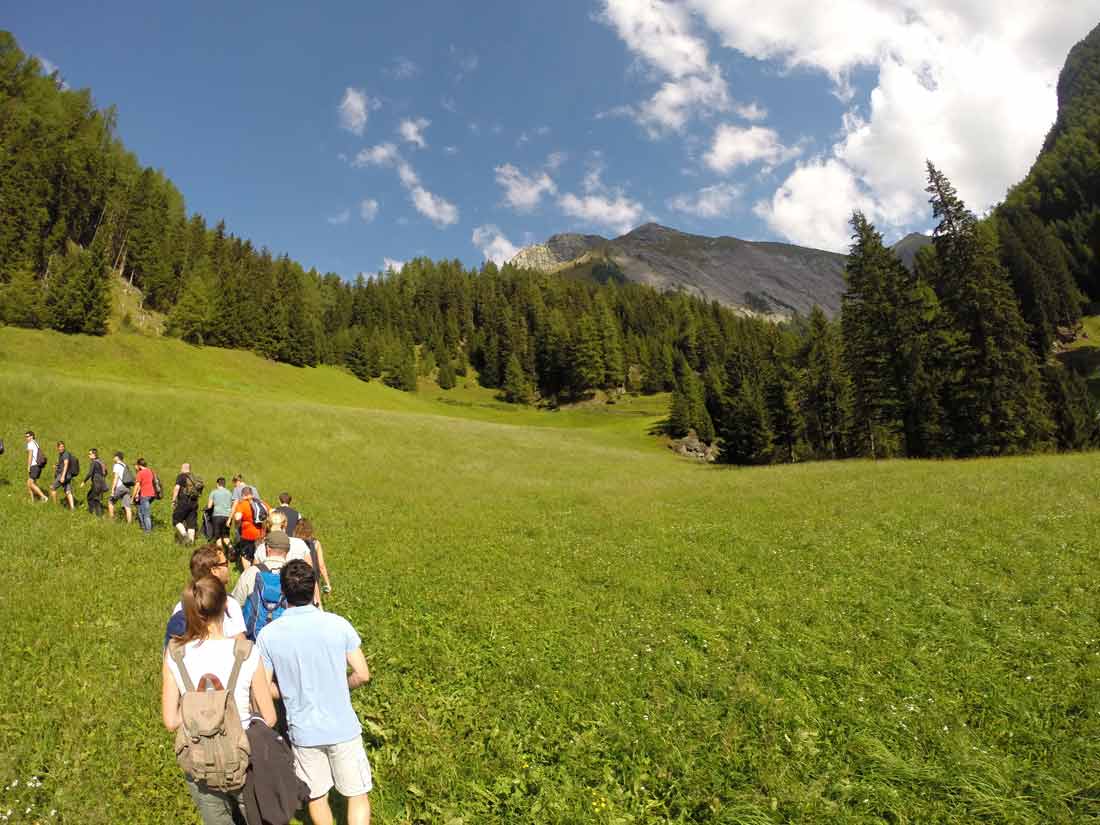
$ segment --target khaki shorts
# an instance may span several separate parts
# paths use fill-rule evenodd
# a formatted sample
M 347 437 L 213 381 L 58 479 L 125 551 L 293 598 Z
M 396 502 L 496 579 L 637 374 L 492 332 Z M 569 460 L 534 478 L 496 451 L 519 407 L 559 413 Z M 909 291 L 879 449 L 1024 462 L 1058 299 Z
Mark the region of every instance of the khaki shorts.
M 326 796 L 333 786 L 344 797 L 353 797 L 369 793 L 373 788 L 371 768 L 360 736 L 355 739 L 332 745 L 310 747 L 306 746 L 292 746 L 297 776 L 308 785 L 311 800 Z

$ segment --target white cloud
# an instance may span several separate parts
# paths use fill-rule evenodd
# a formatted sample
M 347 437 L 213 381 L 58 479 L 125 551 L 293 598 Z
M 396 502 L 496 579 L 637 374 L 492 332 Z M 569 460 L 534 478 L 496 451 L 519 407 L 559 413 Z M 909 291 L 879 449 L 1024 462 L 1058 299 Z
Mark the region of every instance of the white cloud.
M 338 225 L 346 224 L 350 217 L 350 210 L 346 209 L 333 216 L 327 217 L 326 220 L 329 224 Z
M 342 100 L 338 108 L 341 127 L 357 135 L 362 135 L 366 127 L 369 111 L 380 106 L 379 101 L 372 99 L 361 89 L 347 87 Z
M 729 111 L 732 106 L 755 114 L 755 110 L 732 101 L 720 67 L 711 60 L 706 42 L 695 30 L 693 10 L 680 0 L 603 0 L 603 9 L 599 18 L 614 29 L 630 51 L 651 69 L 656 79 L 663 79 L 663 83 L 649 99 L 635 106 L 621 105 L 597 114 L 597 118 L 627 115 L 633 117 L 654 139 L 668 132 L 682 132 L 691 118 Z
M 693 34 L 689 12 L 682 6 L 661 0 L 607 0 L 602 16 L 617 32 L 628 48 L 672 78 L 680 78 L 695 74 L 706 73 L 710 67 L 707 47 L 704 41 Z
M 448 145 L 443 148 L 444 153 L 448 155 L 452 155 L 457 154 L 459 150 L 457 146 L 452 145 Z
M 692 76 L 665 82 L 653 97 L 638 107 L 635 116 L 653 138 L 666 131 L 682 131 L 689 119 L 699 112 L 709 113 L 726 111 L 731 105 L 727 87 L 719 69 L 715 66 L 705 74 Z
M 397 169 L 399 178 L 403 186 L 407 188 L 412 188 L 419 185 L 420 181 L 418 176 L 411 166 L 406 162 L 402 160 L 397 163 Z
M 394 59 L 391 67 L 387 72 L 393 77 L 398 80 L 409 79 L 418 75 L 421 70 L 419 65 L 407 57 L 401 56 Z
M 441 98 L 440 104 L 445 110 L 451 113 L 457 113 L 457 105 L 454 99 L 450 98 Z
M 402 186 L 409 192 L 411 201 L 418 212 L 428 218 L 440 228 L 456 223 L 459 217 L 459 209 L 444 198 L 429 191 L 422 186 L 419 177 L 413 168 L 401 155 L 400 151 L 390 142 L 361 150 L 353 161 L 353 166 L 361 167 L 371 165 L 395 167 Z
M 419 186 L 415 186 L 409 191 L 414 205 L 418 212 L 428 218 L 439 227 L 445 227 L 458 222 L 459 212 L 457 207 L 443 198 Z
M 729 215 L 733 208 L 735 202 L 742 192 L 741 187 L 728 183 L 721 183 L 702 188 L 695 193 L 676 195 L 668 201 L 668 208 L 698 217 L 711 219 Z
M 490 260 L 499 265 L 503 265 L 517 254 L 519 250 L 501 231 L 497 226 L 490 224 L 476 227 L 473 231 L 471 241 L 480 250 L 485 260 Z
M 774 130 L 758 126 L 743 128 L 729 124 L 722 124 L 715 131 L 710 150 L 704 156 L 705 163 L 713 170 L 720 173 L 727 173 L 736 167 L 762 161 L 769 165 L 775 165 L 796 156 L 800 151 L 796 148 L 787 148 L 780 142 L 778 134 Z
M 756 122 L 761 121 L 767 118 L 768 110 L 754 101 L 748 104 L 739 104 L 734 107 L 735 113 L 740 117 L 751 122 Z
M 383 272 L 389 272 L 400 273 L 405 266 L 405 262 L 403 261 L 387 257 L 384 256 L 382 268 Z
M 770 201 L 760 201 L 753 210 L 780 234 L 800 244 L 840 252 L 847 251 L 850 232 L 847 225 L 851 212 L 856 209 L 862 209 L 872 221 L 880 217 L 876 206 L 861 189 L 847 167 L 835 158 L 814 160 L 799 165 L 776 191 Z
M 352 161 L 352 165 L 356 167 L 362 167 L 370 165 L 386 166 L 397 162 L 399 158 L 399 153 L 396 146 L 392 143 L 385 143 L 360 150 Z
M 429 120 L 422 117 L 414 119 L 403 119 L 400 124 L 398 130 L 404 140 L 422 149 L 427 147 L 427 143 L 422 133 L 430 124 Z
M 505 203 L 518 212 L 525 213 L 534 210 L 539 204 L 544 194 L 549 195 L 557 194 L 557 187 L 547 172 L 527 176 L 513 164 L 503 164 L 495 168 L 496 183 L 504 190 Z
M 360 204 L 360 216 L 363 221 L 370 224 L 377 216 L 379 211 L 379 204 L 377 200 L 373 199 L 363 199 Z
M 715 31 L 724 45 L 756 59 L 822 72 L 832 80 L 838 98 L 849 101 L 854 91 L 850 79 L 856 69 L 869 69 L 877 79 L 866 105 L 854 101 L 840 124 L 839 136 L 822 156 L 799 166 L 758 211 L 772 228 L 794 240 L 842 249 L 847 245 L 847 222 L 853 208 L 860 206 L 889 234 L 927 225 L 930 219 L 923 188 L 924 160 L 929 157 L 949 176 L 969 205 L 979 213 L 1004 196 L 1005 190 L 1027 172 L 1056 113 L 1054 83 L 1069 48 L 1096 23 L 1096 2 L 1050 4 L 1021 0 L 839 0 L 825 5 L 781 0 L 761 4 L 747 0 L 684 0 L 684 5 Z
M 642 204 L 627 197 L 621 189 L 609 190 L 601 180 L 602 167 L 596 165 L 587 173 L 583 182 L 585 195 L 581 196 L 571 193 L 566 193 L 559 198 L 558 204 L 565 214 L 583 221 L 610 229 L 618 234 L 624 234 L 637 225 L 645 212 Z

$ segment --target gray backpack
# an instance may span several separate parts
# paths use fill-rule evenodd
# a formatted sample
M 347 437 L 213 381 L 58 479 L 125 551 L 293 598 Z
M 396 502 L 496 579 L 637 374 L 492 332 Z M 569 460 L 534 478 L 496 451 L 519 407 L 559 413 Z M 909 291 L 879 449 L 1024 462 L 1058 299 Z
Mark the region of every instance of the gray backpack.
M 213 790 L 234 791 L 243 787 L 250 757 L 250 745 L 233 696 L 242 664 L 251 653 L 252 643 L 238 638 L 234 645 L 234 662 L 228 685 L 223 688 L 215 675 L 207 674 L 200 679 L 196 690 L 184 665 L 182 645 L 170 644 L 169 652 L 179 671 L 185 690 L 180 700 L 181 724 L 177 731 L 175 746 L 178 763 L 186 775 L 193 781 Z

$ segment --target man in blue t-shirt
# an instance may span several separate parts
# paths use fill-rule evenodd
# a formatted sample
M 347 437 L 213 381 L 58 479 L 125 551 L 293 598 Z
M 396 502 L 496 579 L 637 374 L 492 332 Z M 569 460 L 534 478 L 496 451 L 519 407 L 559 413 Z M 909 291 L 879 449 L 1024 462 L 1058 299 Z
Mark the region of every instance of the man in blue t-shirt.
M 330 825 L 333 821 L 327 795 L 333 787 L 347 799 L 348 825 L 370 825 L 369 793 L 372 788 L 371 768 L 361 739 L 361 727 L 350 700 L 350 690 L 369 682 L 370 674 L 358 634 L 346 619 L 312 606 L 316 578 L 312 567 L 301 559 L 288 562 L 279 572 L 283 593 L 289 606 L 278 620 L 265 625 L 256 638 L 258 649 L 269 676 L 278 681 L 272 692 L 284 699 L 296 773 L 310 788 L 309 814 L 314 825 Z

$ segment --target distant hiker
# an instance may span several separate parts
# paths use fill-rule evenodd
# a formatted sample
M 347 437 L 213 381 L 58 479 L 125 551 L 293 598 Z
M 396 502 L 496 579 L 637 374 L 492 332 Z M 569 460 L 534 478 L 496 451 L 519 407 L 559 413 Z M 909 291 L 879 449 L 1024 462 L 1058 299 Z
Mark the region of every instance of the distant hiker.
M 151 507 L 157 493 L 154 474 L 143 457 L 137 460 L 138 469 L 135 475 L 134 494 L 137 499 L 139 524 L 146 533 L 151 532 L 153 528 L 151 513 Z
M 87 494 L 87 507 L 90 513 L 97 516 L 102 516 L 104 512 L 102 496 L 108 489 L 106 477 L 106 467 L 103 461 L 98 458 L 98 449 L 92 448 L 88 453 L 89 467 L 87 473 L 81 483 L 81 488 L 90 483 L 90 487 Z
M 110 484 L 110 495 L 108 499 L 108 514 L 110 519 L 115 520 L 115 503 L 121 503 L 125 513 L 126 523 L 132 523 L 133 516 L 132 511 L 133 489 L 135 482 L 135 477 L 133 471 L 124 461 L 124 454 L 120 451 L 115 453 L 112 466 L 112 480 Z
M 224 477 L 219 477 L 216 481 L 216 487 L 208 496 L 207 509 L 213 522 L 213 534 L 212 539 L 221 545 L 228 555 L 230 544 L 229 519 L 232 512 L 233 502 L 231 493 L 226 487 L 226 481 Z
M 286 519 L 286 531 L 289 536 L 294 536 L 298 521 L 301 516 L 300 512 L 295 509 L 291 506 L 292 496 L 287 492 L 281 492 L 279 496 L 280 505 L 275 508 L 273 512 L 282 513 Z
M 172 522 L 180 539 L 188 543 L 194 543 L 197 525 L 198 501 L 203 489 L 203 481 L 191 473 L 190 464 L 185 462 L 181 465 L 180 472 L 175 481 L 172 492 Z
M 258 499 L 261 498 L 260 494 L 257 488 L 245 482 L 241 474 L 238 474 L 233 477 L 232 482 L 233 488 L 231 492 L 233 501 L 236 502 L 242 498 L 245 490 L 250 490 L 253 497 Z
M 232 597 L 241 604 L 248 638 L 255 639 L 262 628 L 282 615 L 287 605 L 281 586 L 279 571 L 287 562 L 287 554 L 290 548 L 289 538 L 283 531 L 273 531 L 266 536 L 267 556 L 264 562 L 252 565 L 243 572 L 232 592 Z
M 72 481 L 79 471 L 79 462 L 67 449 L 63 441 L 58 441 L 56 446 L 58 455 L 57 463 L 55 465 L 55 476 L 50 491 L 51 498 L 56 504 L 57 500 L 57 491 L 60 489 L 64 491 L 66 501 L 70 510 L 75 510 L 75 503 L 71 487 Z
M 253 509 L 253 496 L 251 487 L 245 487 L 242 494 L 242 498 L 236 502 L 231 513 L 231 522 L 236 525 L 238 532 L 238 542 L 234 545 L 233 552 L 242 568 L 247 570 L 251 565 L 255 554 L 256 542 L 262 537 L 262 533 L 255 520 L 255 513 Z
M 175 748 L 178 762 L 186 775 L 188 790 L 205 825 L 232 825 L 245 817 L 239 793 L 244 786 L 250 751 L 245 731 L 252 721 L 250 707 L 253 703 L 268 726 L 274 726 L 277 719 L 266 669 L 261 667 L 257 649 L 249 641 L 226 637 L 223 625 L 227 602 L 225 586 L 218 578 L 209 575 L 186 585 L 181 602 L 186 619 L 186 632 L 170 641 L 162 665 L 162 721 L 167 730 L 177 732 Z
M 345 618 L 320 611 L 311 604 L 316 584 L 314 569 L 302 561 L 291 561 L 282 568 L 280 579 L 289 606 L 281 618 L 262 629 L 256 641 L 265 669 L 279 681 L 273 692 L 284 699 L 297 774 L 310 786 L 309 814 L 312 822 L 323 825 L 334 822 L 327 797 L 333 787 L 347 799 L 347 822 L 351 825 L 367 825 L 370 820 L 369 793 L 372 789 L 371 767 L 363 745 L 359 720 L 350 700 L 350 690 L 369 682 L 370 674 L 358 634 Z
M 27 487 L 32 503 L 39 501 L 47 501 L 48 497 L 37 484 L 43 468 L 47 465 L 47 459 L 36 441 L 34 432 L 29 430 L 25 433 L 27 456 L 27 468 L 28 472 Z
M 190 558 L 190 575 L 192 583 L 210 574 L 220 580 L 224 586 L 228 584 L 229 568 L 225 553 L 219 545 L 208 544 L 195 549 Z M 230 598 L 227 602 L 223 622 L 223 633 L 227 638 L 244 637 L 245 625 L 241 607 L 236 600 Z M 186 627 L 186 620 L 180 601 L 173 608 L 171 616 L 167 624 L 164 643 L 166 647 L 171 637 L 184 635 Z
M 296 537 L 304 541 L 310 552 L 310 562 L 316 573 L 319 583 L 319 591 L 316 595 L 315 603 L 321 604 L 321 592 L 326 594 L 331 592 L 331 584 L 321 543 L 315 537 L 313 526 L 310 520 L 303 518 L 299 521 L 296 531 Z

